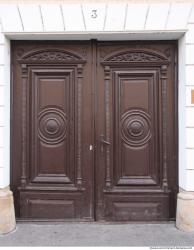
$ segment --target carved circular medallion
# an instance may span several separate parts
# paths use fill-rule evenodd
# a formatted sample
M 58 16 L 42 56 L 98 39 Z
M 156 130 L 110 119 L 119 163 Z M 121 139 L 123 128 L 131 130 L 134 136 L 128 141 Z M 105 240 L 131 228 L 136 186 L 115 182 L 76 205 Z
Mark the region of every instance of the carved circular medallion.
M 66 136 L 67 126 L 67 122 L 66 115 L 60 109 L 54 108 L 47 108 L 40 112 L 40 113 L 38 117 L 38 131 L 39 137 L 40 139 L 48 144 L 55 144 L 59 143 L 64 140 L 65 136 Z
M 145 144 L 150 140 L 151 136 L 150 127 L 151 127 L 150 116 L 145 112 L 141 110 L 130 110 L 123 114 L 121 121 L 121 136 L 125 143 L 131 146 L 141 146 Z
M 59 120 L 58 120 L 55 118 L 48 118 L 45 122 L 45 130 L 48 134 L 52 135 L 57 133 L 59 131 L 60 125 Z

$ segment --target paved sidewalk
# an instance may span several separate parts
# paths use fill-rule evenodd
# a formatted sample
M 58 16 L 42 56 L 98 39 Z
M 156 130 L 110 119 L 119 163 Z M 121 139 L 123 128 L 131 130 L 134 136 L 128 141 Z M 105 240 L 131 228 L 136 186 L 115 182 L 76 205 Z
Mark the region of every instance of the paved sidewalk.
M 84 223 L 62 223 L 44 224 L 26 223 L 22 224 L 18 223 L 15 231 L 7 235 L 0 236 L 0 246 L 194 246 L 194 233 L 185 233 L 176 229 L 174 223 L 154 224 L 130 224 Z

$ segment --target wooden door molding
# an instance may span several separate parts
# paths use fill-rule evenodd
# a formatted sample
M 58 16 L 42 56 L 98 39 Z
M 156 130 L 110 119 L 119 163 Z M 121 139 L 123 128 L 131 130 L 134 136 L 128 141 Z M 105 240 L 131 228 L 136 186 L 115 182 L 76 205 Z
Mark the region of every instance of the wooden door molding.
M 153 85 L 157 78 L 161 79 L 162 93 L 162 112 L 161 116 L 162 126 L 162 131 L 163 131 L 161 140 L 163 146 L 161 158 L 163 157 L 163 170 L 162 168 L 163 176 L 162 183 L 163 189 L 168 193 L 167 172 L 166 139 L 166 127 L 167 119 L 166 115 L 167 111 L 167 88 L 166 84 L 167 72 L 167 68 L 170 60 L 164 55 L 151 50 L 139 49 L 135 49 L 127 50 L 123 50 L 112 53 L 104 58 L 100 63 L 104 66 L 105 86 L 105 109 L 106 117 L 105 121 L 106 141 L 111 141 L 110 106 L 110 84 L 111 73 L 113 76 L 113 93 L 120 93 L 121 91 L 122 77 L 125 81 L 129 77 L 135 77 L 139 79 L 145 78 Z M 115 115 L 114 122 L 116 127 L 115 130 L 118 131 L 121 129 L 121 135 L 123 143 L 131 147 L 141 147 L 147 144 L 152 137 L 151 128 L 157 127 L 158 125 L 151 124 L 151 120 L 150 115 L 141 109 L 131 109 L 122 114 L 119 109 L 119 103 L 115 103 L 116 108 L 112 111 Z M 116 186 L 135 184 L 144 185 L 159 185 L 157 175 L 157 170 L 148 176 L 137 178 L 129 178 L 125 175 L 121 176 L 123 171 L 118 167 L 122 168 L 121 156 L 117 155 L 113 157 L 120 159 L 116 167 L 117 182 Z M 106 187 L 111 187 L 110 170 L 110 146 L 107 144 L 106 151 Z M 158 145 L 158 141 L 156 139 L 152 144 L 150 155 L 154 156 L 154 145 Z M 120 141 L 115 137 L 115 143 L 117 147 L 114 152 L 119 152 Z M 157 96 L 157 90 L 152 87 L 150 96 Z M 115 96 L 115 102 L 122 101 L 120 96 Z M 157 100 L 155 98 L 153 106 L 157 106 L 156 104 Z M 154 67 L 159 66 L 159 69 L 152 69 L 154 64 Z M 126 68 L 134 68 L 127 71 Z M 113 162 L 118 161 L 115 158 Z M 143 68 L 140 70 L 136 70 L 139 68 Z M 121 69 L 125 68 L 125 71 Z M 119 127 L 121 122 L 121 128 Z
M 81 149 L 82 145 L 81 140 L 81 112 L 82 90 L 83 67 L 85 60 L 80 56 L 68 51 L 52 49 L 45 50 L 37 50 L 26 54 L 19 58 L 18 61 L 21 65 L 22 70 L 23 94 L 22 98 L 23 102 L 22 108 L 23 112 L 22 129 L 22 163 L 21 190 L 27 188 L 25 187 L 31 185 L 33 190 L 33 183 L 57 183 L 72 184 L 72 191 L 74 188 L 77 190 L 82 188 L 82 176 L 81 172 L 82 168 L 81 163 Z M 42 173 L 40 171 L 40 164 L 41 156 L 39 150 L 43 146 L 41 142 L 43 142 L 45 148 L 53 147 L 60 144 L 60 143 L 67 139 L 67 145 L 64 149 L 65 155 L 71 157 L 68 159 L 69 165 L 76 157 L 76 163 L 73 168 L 74 172 L 69 169 L 58 170 L 60 174 Z M 61 85 L 68 81 L 67 93 L 64 96 L 67 105 L 76 99 L 72 89 L 77 83 L 77 103 L 76 107 L 68 107 L 65 113 L 61 105 L 51 105 L 48 101 L 47 105 L 41 105 L 41 94 L 45 91 L 48 95 L 48 90 L 44 89 L 39 89 L 39 85 L 45 78 L 55 81 L 55 86 L 57 81 L 61 82 Z M 67 137 L 70 133 L 69 128 L 70 124 L 68 121 L 76 119 L 71 113 L 74 109 L 77 114 L 76 128 L 77 132 L 69 138 Z M 34 109 L 32 112 L 30 122 L 27 117 L 30 112 L 30 105 L 28 101 L 32 97 L 32 105 Z M 74 150 L 74 141 L 76 141 L 77 146 L 76 155 L 71 155 Z M 29 146 L 28 152 L 32 153 L 32 161 L 30 166 L 29 154 L 27 152 L 28 144 Z M 59 64 L 63 63 L 68 68 L 59 68 Z M 26 138 L 28 134 L 32 134 L 32 138 Z M 31 122 L 32 130 L 30 132 L 29 124 Z M 46 99 L 48 97 L 43 95 L 42 99 Z M 45 150 L 47 153 L 49 156 L 49 150 Z M 28 92 L 31 92 L 31 97 L 29 96 Z M 39 65 L 44 61 L 44 65 Z M 61 92 L 66 89 L 61 88 Z M 44 160 L 42 160 L 42 165 L 44 165 Z M 39 110 L 35 109 L 40 106 Z M 42 82 L 42 86 L 45 84 Z M 77 175 L 74 180 L 76 173 Z

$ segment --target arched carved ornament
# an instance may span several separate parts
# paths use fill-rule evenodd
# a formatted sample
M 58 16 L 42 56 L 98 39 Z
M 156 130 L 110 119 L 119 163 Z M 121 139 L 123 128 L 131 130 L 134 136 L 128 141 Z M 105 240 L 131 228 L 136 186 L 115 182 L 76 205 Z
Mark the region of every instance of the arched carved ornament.
M 129 50 L 120 50 L 122 51 L 116 53 L 114 52 L 103 58 L 101 62 L 103 66 L 104 65 L 109 65 L 122 64 L 145 64 L 149 63 L 149 65 L 153 63 L 155 64 L 153 65 L 168 65 L 169 63 L 170 62 L 168 57 L 167 57 L 163 54 L 159 52 L 156 52 L 152 50 L 146 49 L 140 50 L 142 49 L 131 49 Z
M 70 63 L 77 64 L 82 64 L 86 62 L 86 60 L 80 55 L 68 50 L 68 51 L 63 50 L 59 49 L 51 48 L 45 48 L 47 49 L 36 50 L 25 53 L 24 54 L 20 52 L 18 56 L 18 60 L 20 63 L 33 64 L 41 63 L 42 64 L 48 64 L 52 63 L 57 64 L 63 63 L 62 64 Z

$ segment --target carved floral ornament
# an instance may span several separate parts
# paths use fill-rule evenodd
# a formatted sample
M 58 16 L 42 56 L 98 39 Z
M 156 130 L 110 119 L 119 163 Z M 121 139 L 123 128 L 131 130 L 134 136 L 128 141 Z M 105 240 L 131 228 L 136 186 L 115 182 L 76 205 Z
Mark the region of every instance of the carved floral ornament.
M 46 49 L 44 50 L 35 51 L 25 54 L 21 55 L 20 51 L 19 50 L 18 57 L 18 61 L 21 63 L 74 63 L 76 64 L 85 63 L 85 59 L 81 56 L 70 51 L 67 51 L 55 49 Z
M 158 52 L 153 51 L 149 50 L 132 50 L 128 51 L 124 50 L 126 51 L 120 51 L 119 53 L 117 52 L 116 54 L 114 53 L 105 57 L 102 61 L 101 63 L 104 64 L 125 63 L 159 63 L 160 65 L 169 63 L 169 59 L 164 55 Z

